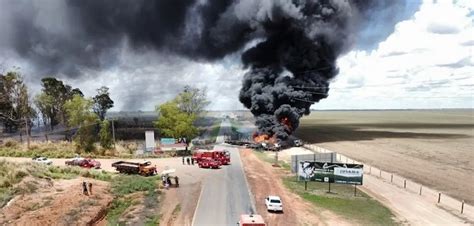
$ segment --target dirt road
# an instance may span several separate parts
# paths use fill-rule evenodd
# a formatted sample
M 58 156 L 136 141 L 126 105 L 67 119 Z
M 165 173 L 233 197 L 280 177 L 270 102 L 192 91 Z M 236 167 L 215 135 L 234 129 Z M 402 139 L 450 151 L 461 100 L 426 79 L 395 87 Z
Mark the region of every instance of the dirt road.
M 281 178 L 284 174 L 281 169 L 272 167 L 269 163 L 263 162 L 254 155 L 251 150 L 245 149 L 241 151 L 242 160 L 244 164 L 244 168 L 253 194 L 255 198 L 257 213 L 263 217 L 268 225 L 279 225 L 283 226 L 290 225 L 351 225 L 351 224 L 327 210 L 317 209 L 297 195 L 287 190 L 283 184 Z M 280 214 L 267 212 L 264 202 L 265 197 L 269 195 L 277 195 L 281 197 L 284 208 L 284 213 Z
M 474 223 L 463 220 L 436 206 L 433 201 L 429 201 L 412 192 L 394 187 L 392 184 L 383 181 L 372 175 L 364 175 L 364 184 L 362 187 L 363 190 L 371 195 L 395 212 L 398 217 L 412 225 L 470 225 Z

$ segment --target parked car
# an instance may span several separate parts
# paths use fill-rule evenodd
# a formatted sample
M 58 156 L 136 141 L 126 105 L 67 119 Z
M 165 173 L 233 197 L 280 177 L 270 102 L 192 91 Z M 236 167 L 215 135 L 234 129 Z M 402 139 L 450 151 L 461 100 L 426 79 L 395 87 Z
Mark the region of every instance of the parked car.
M 34 157 L 33 160 L 34 162 L 43 164 L 47 165 L 51 165 L 52 164 L 52 160 L 49 159 L 45 157 Z
M 273 211 L 283 212 L 283 207 L 282 202 L 279 196 L 269 196 L 265 198 L 265 204 L 268 212 Z
M 76 157 L 72 159 L 65 162 L 66 165 L 75 166 L 79 166 L 85 168 L 91 168 L 100 169 L 101 167 L 101 163 L 98 161 L 94 160 L 90 158 L 84 158 L 76 156 Z

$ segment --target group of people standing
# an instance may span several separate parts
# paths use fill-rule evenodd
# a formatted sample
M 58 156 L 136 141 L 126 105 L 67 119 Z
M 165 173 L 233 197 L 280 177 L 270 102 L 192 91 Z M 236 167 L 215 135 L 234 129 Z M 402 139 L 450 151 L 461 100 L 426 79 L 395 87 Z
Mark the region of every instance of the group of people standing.
M 182 159 L 182 164 L 185 165 L 185 161 L 186 161 L 187 165 L 194 165 L 194 159 L 191 157 L 187 157 L 183 156 Z
M 173 185 L 171 181 L 171 178 L 173 178 L 175 183 L 175 187 L 179 187 L 179 180 L 178 176 L 170 177 L 172 176 L 166 175 L 162 175 L 162 182 L 165 189 L 169 189 L 168 188 Z
M 83 181 L 82 185 L 83 189 L 83 194 L 88 196 L 91 195 L 92 195 L 92 183 L 90 182 Z

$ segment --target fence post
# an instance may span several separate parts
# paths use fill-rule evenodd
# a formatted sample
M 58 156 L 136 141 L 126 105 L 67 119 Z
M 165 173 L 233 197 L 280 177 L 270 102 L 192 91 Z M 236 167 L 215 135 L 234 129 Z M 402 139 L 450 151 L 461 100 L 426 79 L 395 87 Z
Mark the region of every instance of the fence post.
M 393 174 L 391 174 L 391 183 L 393 183 Z
M 462 200 L 461 213 L 462 214 L 463 214 L 464 206 L 464 200 Z
M 440 203 L 441 197 L 441 193 L 439 193 L 438 199 L 438 203 Z
M 406 178 L 404 181 L 404 187 L 406 190 Z
M 419 195 L 422 195 L 422 185 L 420 185 Z
M 307 191 L 307 180 L 305 180 L 305 191 Z
M 354 184 L 354 196 L 356 196 L 356 186 L 358 185 Z M 462 211 L 461 212 L 462 214 Z
M 371 168 L 373 167 L 369 166 L 369 174 L 371 174 Z

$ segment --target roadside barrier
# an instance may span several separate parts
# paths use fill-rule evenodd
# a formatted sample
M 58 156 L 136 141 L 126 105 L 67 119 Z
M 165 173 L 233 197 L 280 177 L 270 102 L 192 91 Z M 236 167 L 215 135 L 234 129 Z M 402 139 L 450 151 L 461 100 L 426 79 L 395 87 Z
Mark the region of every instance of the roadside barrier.
M 460 201 L 447 195 L 433 189 L 427 187 L 391 172 L 386 171 L 368 164 L 355 160 L 336 152 L 311 144 L 305 144 L 304 147 L 312 151 L 322 153 L 336 153 L 336 158 L 339 162 L 343 163 L 364 164 L 364 174 L 368 174 L 393 185 L 399 188 L 419 195 L 430 200 L 433 200 L 434 205 L 439 205 L 452 213 L 462 217 L 464 216 L 470 219 L 474 219 L 474 207 L 471 205 L 465 204 L 464 200 Z

